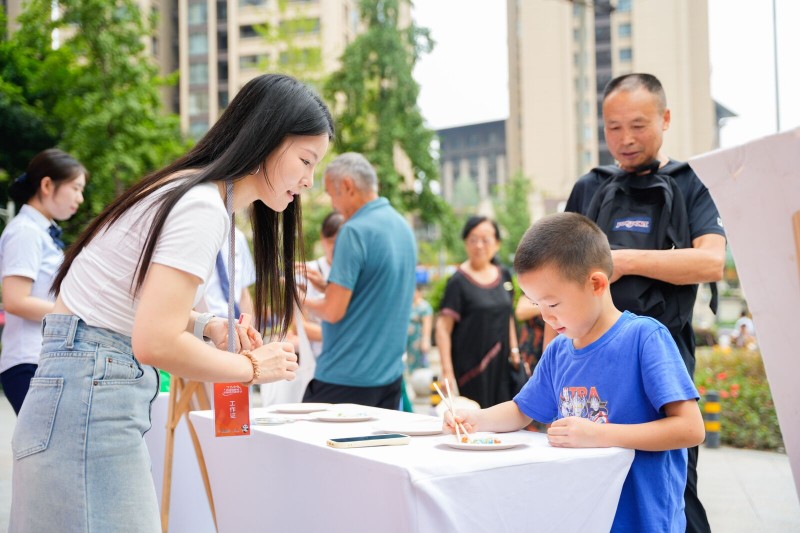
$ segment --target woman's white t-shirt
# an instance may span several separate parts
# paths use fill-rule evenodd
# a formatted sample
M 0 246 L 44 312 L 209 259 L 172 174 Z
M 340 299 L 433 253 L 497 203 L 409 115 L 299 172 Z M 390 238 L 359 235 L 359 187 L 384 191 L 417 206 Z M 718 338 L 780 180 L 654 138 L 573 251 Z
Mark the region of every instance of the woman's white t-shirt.
M 21 207 L 19 212 L 7 225 L 0 238 L 0 277 L 19 276 L 32 279 L 31 296 L 48 301 L 53 301 L 50 290 L 55 275 L 63 260 L 63 253 L 55 244 L 48 231 L 51 221 L 36 209 L 26 204 Z M 2 335 L 2 356 L 0 356 L 0 373 L 18 364 L 38 364 L 42 341 L 41 321 L 34 321 L 6 312 L 6 322 Z
M 67 307 L 89 325 L 108 329 L 131 336 L 138 300 L 134 298 L 132 281 L 158 206 L 153 203 L 175 185 L 167 186 L 133 206 L 114 224 L 101 230 L 74 260 L 62 284 L 60 295 Z M 167 217 L 156 245 L 151 262 L 169 266 L 196 276 L 204 282 L 213 274 L 216 255 L 229 228 L 229 219 L 217 185 L 211 182 L 192 187 L 175 205 Z M 204 288 L 202 282 L 195 296 L 194 305 L 198 303 L 203 294 Z

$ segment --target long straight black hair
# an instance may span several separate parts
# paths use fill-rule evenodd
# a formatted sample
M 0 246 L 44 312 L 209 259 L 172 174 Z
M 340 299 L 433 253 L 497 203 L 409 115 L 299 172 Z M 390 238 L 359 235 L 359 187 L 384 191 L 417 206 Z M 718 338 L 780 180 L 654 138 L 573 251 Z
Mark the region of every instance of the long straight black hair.
M 174 180 L 165 179 L 178 172 L 189 171 L 174 179 L 179 183 L 158 198 L 156 212 L 131 283 L 133 295 L 139 292 L 146 276 L 157 241 L 169 212 L 186 192 L 199 184 L 212 181 L 238 180 L 258 168 L 288 135 L 312 136 L 326 134 L 332 139 L 334 132 L 333 120 L 327 106 L 312 90 L 292 77 L 278 74 L 266 74 L 258 77 L 247 83 L 230 103 L 218 121 L 188 153 L 171 164 L 145 177 L 116 199 L 95 218 L 65 254 L 65 259 L 54 280 L 52 290 L 57 295 L 73 261 L 101 230 L 109 227 L 134 205 Z M 258 200 L 253 203 L 251 211 L 254 239 L 254 260 L 256 268 L 255 299 L 256 324 L 265 324 L 268 314 L 278 319 L 281 333 L 286 333 L 292 321 L 294 304 L 299 301 L 294 273 L 295 253 L 302 254 L 302 238 L 301 207 L 298 195 L 283 213 L 277 213 Z

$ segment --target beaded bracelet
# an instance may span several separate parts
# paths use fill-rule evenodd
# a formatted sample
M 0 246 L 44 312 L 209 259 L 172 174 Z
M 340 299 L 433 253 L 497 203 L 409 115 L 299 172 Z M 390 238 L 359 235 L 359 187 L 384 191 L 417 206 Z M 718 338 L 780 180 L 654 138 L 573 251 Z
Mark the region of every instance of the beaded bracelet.
M 247 357 L 250 361 L 252 365 L 253 369 L 253 375 L 252 379 L 248 382 L 243 384 L 246 386 L 250 386 L 259 378 L 261 373 L 259 364 L 255 357 L 250 350 L 245 349 L 240 352 L 242 356 L 243 355 Z

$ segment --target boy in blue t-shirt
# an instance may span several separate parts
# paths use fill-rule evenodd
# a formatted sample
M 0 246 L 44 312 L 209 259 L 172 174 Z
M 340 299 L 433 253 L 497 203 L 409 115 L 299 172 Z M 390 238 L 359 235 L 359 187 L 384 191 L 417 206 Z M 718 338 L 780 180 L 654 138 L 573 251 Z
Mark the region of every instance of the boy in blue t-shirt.
M 615 309 L 610 293 L 613 264 L 607 238 L 599 228 L 586 217 L 573 213 L 561 213 L 542 218 L 526 232 L 517 250 L 514 264 L 523 293 L 540 309 L 544 320 L 560 334 L 546 349 L 530 380 L 513 400 L 479 411 L 464 411 L 457 417 L 469 431 L 515 431 L 528 425 L 532 419 L 551 424 L 546 434 L 550 445 L 562 447 L 621 447 L 635 449 L 635 457 L 623 486 L 611 532 L 685 532 L 684 497 L 686 478 L 686 448 L 700 444 L 704 438 L 704 423 L 696 401 L 698 395 L 669 331 L 656 320 Z M 445 428 L 452 432 L 452 418 L 445 414 Z

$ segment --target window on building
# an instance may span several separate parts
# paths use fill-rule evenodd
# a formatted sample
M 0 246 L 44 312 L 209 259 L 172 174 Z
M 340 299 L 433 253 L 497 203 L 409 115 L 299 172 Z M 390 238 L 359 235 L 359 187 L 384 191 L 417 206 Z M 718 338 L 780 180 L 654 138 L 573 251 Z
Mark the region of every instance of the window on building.
M 595 26 L 595 39 L 596 43 L 601 43 L 610 41 L 610 26 Z
M 227 0 L 219 0 L 217 3 L 217 21 L 222 22 L 227 20 Z
M 188 20 L 190 25 L 199 24 L 205 24 L 207 21 L 207 5 L 205 1 L 201 3 L 189 4 L 188 15 Z
M 239 59 L 239 63 L 240 69 L 250 69 L 257 68 L 268 61 L 268 55 L 262 54 L 253 55 L 241 56 Z
M 227 61 L 220 61 L 217 68 L 218 80 L 220 84 L 227 82 L 228 78 L 228 65 Z
M 225 109 L 227 106 L 229 102 L 229 95 L 228 91 L 219 91 L 218 96 L 218 103 L 220 110 Z
M 208 129 L 208 123 L 204 121 L 199 121 L 197 122 L 192 122 L 190 125 L 190 130 L 189 132 L 192 137 L 198 139 L 204 135 Z
M 245 39 L 257 37 L 259 36 L 259 34 L 253 25 L 244 25 L 240 27 L 240 38 Z
M 208 38 L 206 33 L 196 33 L 194 34 L 190 34 L 189 39 L 189 51 L 190 55 L 203 55 L 208 53 Z
M 631 0 L 618 0 L 616 6 L 616 11 L 619 12 L 630 12 L 631 10 L 632 4 Z
M 307 66 L 312 67 L 320 64 L 321 60 L 321 49 L 318 47 L 313 47 L 309 48 L 295 49 L 281 52 L 279 57 L 279 61 L 281 65 Z
M 284 20 L 280 22 L 280 32 L 284 35 L 307 35 L 320 33 L 320 18 L 300 18 L 296 19 Z
M 619 50 L 619 57 L 620 61 L 625 62 L 630 62 L 632 59 L 632 49 L 630 48 L 623 48 Z
M 265 6 L 268 2 L 268 0 L 239 0 L 239 7 L 256 6 Z
M 189 116 L 207 114 L 209 105 L 208 94 L 205 92 L 189 93 Z
M 630 23 L 624 23 L 619 25 L 618 30 L 618 36 L 622 38 L 626 38 L 631 36 L 632 34 L 632 27 Z
M 190 64 L 189 71 L 190 75 L 189 78 L 190 84 L 208 84 L 208 67 L 207 63 L 194 63 Z

